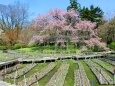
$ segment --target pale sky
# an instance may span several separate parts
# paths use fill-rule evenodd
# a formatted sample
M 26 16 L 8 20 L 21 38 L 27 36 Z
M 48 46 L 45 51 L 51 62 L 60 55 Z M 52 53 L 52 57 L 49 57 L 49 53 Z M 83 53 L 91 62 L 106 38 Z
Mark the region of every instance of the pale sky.
M 32 19 L 36 17 L 36 16 L 40 14 L 44 14 L 48 12 L 49 10 L 57 8 L 61 9 L 66 10 L 66 9 L 69 4 L 69 0 L 18 0 L 19 1 L 24 4 L 26 4 L 27 7 L 29 7 L 29 14 L 30 12 L 29 18 Z M 111 18 L 115 13 L 115 0 L 78 0 L 78 1 L 81 5 L 81 7 L 85 6 L 88 7 L 93 4 L 94 6 L 98 6 L 105 12 L 106 18 Z M 17 0 L 5 0 L 0 0 L 0 4 L 2 4 L 6 5 L 15 3 Z

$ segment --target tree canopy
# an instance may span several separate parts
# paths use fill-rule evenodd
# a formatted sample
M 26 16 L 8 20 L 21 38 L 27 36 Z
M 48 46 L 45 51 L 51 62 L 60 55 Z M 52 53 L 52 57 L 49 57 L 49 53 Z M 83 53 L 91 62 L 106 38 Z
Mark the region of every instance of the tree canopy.
M 98 38 L 97 33 L 94 29 L 94 28 L 96 25 L 96 23 L 93 23 L 89 21 L 83 21 L 79 20 L 78 14 L 73 10 L 72 9 L 68 11 L 67 12 L 59 9 L 55 9 L 55 10 L 50 11 L 45 15 L 39 16 L 35 21 L 35 25 L 37 29 L 38 32 L 39 30 L 39 35 L 35 35 L 31 40 L 30 43 L 48 43 L 49 41 L 54 43 L 56 45 L 60 45 L 64 46 L 69 42 L 74 43 L 76 45 L 80 43 L 81 44 L 87 45 L 89 47 L 93 47 L 91 46 L 97 45 L 101 47 L 101 48 L 105 48 L 105 44 L 101 42 L 99 36 Z
M 100 23 L 102 18 L 103 18 L 103 14 L 104 14 L 101 8 L 99 7 L 95 7 L 92 5 L 91 4 L 90 8 L 84 6 L 82 9 L 81 6 L 78 2 L 77 0 L 70 0 L 70 6 L 67 7 L 67 10 L 74 9 L 77 13 L 78 11 L 82 20 L 88 20 L 94 22 L 96 22 L 98 25 Z
M 26 22 L 28 17 L 28 15 L 27 8 L 23 5 L 19 3 L 21 2 L 17 2 L 13 5 L 4 5 L 0 4 L 0 28 L 5 31 L 11 29 L 16 29 L 14 28 L 20 29 L 18 28 L 22 29 Z
M 79 3 L 78 4 L 77 0 L 70 0 L 70 4 L 67 8 L 67 10 L 74 9 L 76 11 L 80 11 L 81 7 Z
M 89 7 L 91 8 L 83 7 L 83 9 L 81 9 L 81 18 L 84 20 L 88 20 L 94 22 L 100 23 L 103 16 L 103 12 L 99 7 L 95 7 L 92 5 Z

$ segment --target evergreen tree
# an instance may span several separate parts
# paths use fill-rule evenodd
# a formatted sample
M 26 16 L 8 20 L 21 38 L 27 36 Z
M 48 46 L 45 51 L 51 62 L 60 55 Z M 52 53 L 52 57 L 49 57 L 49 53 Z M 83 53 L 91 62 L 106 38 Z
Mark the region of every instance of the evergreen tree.
M 103 17 L 103 12 L 99 7 L 95 7 L 92 5 L 91 4 L 90 9 L 86 7 L 83 7 L 83 9 L 81 9 L 80 13 L 82 14 L 80 15 L 83 21 L 84 20 L 88 20 L 94 22 L 100 23 Z
M 77 0 L 70 0 L 70 6 L 67 7 L 67 10 L 74 9 L 76 11 L 80 11 L 81 7 L 79 3 L 78 4 Z
M 78 0 L 70 0 L 70 6 L 67 7 L 67 11 L 71 9 L 74 9 L 77 13 L 78 11 L 82 20 L 88 20 L 94 22 L 98 23 L 97 24 L 101 23 L 101 21 L 103 17 L 104 12 L 100 9 L 102 8 L 96 7 L 95 8 L 92 4 L 90 7 L 91 8 L 85 7 L 81 8 L 81 5 L 76 1 Z

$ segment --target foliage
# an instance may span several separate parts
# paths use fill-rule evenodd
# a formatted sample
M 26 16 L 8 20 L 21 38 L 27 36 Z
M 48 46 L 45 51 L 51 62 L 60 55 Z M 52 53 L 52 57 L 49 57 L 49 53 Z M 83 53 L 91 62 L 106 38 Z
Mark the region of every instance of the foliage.
M 7 30 L 3 33 L 0 35 L 0 45 L 12 46 L 13 45 L 16 43 L 27 44 L 28 44 L 29 41 L 33 35 L 34 34 L 36 33 L 31 31 L 34 27 L 30 26 L 32 27 L 29 26 L 23 29 L 13 29 Z
M 90 8 L 84 6 L 82 9 L 81 6 L 78 2 L 77 0 L 70 0 L 70 6 L 67 7 L 67 10 L 73 9 L 77 12 L 79 12 L 80 16 L 81 19 L 84 20 L 88 20 L 92 22 L 97 22 L 97 24 L 101 23 L 103 16 L 104 13 L 103 13 L 102 9 L 98 7 L 93 7 L 95 6 L 91 5 Z
M 0 45 L 8 45 L 9 41 L 8 36 L 7 38 L 5 34 L 2 34 L 0 37 Z
M 16 43 L 18 38 L 18 33 L 21 31 L 17 29 L 13 29 L 5 31 L 5 35 L 8 39 L 9 40 L 9 44 L 12 45 Z
M 38 47 L 38 43 L 30 43 L 32 44 L 28 44 L 28 47 Z
M 28 45 L 24 44 L 17 43 L 16 45 L 15 43 L 13 47 L 12 45 L 12 49 L 18 49 L 28 47 L 26 46 Z
M 97 50 L 100 48 L 104 49 L 106 45 L 105 43 L 101 42 L 100 42 L 98 38 L 91 38 L 91 39 L 87 41 L 87 39 L 85 42 L 87 45 L 94 48 L 94 51 L 96 49 Z M 99 45 L 99 48 L 98 47 Z M 106 49 L 107 49 L 107 48 L 106 47 Z
M 99 7 L 95 7 L 92 5 L 91 4 L 90 9 L 86 7 L 83 7 L 83 9 L 81 9 L 81 18 L 84 20 L 88 20 L 94 22 L 100 23 L 103 16 L 103 12 Z
M 50 11 L 49 12 L 49 13 L 45 15 L 41 16 L 40 16 L 35 20 L 35 24 L 36 28 L 38 28 L 37 30 L 39 31 L 39 35 L 37 35 L 33 36 L 33 37 L 30 41 L 30 43 L 40 43 L 44 44 L 42 43 L 48 44 L 53 43 L 57 46 L 68 46 L 68 43 L 72 43 L 76 45 L 79 43 L 81 44 L 85 44 L 90 47 L 95 45 L 99 45 L 98 46 L 105 49 L 105 44 L 101 42 L 100 43 L 100 38 L 99 38 L 95 29 L 93 28 L 97 25 L 96 24 L 89 21 L 83 21 L 79 20 L 79 15 L 72 9 L 66 12 L 62 10 L 58 9 Z
M 108 48 L 115 50 L 115 41 L 113 42 L 107 46 L 110 47 Z
M 0 50 L 6 50 L 8 48 L 5 46 L 0 46 Z
M 77 0 L 70 0 L 70 6 L 67 7 L 67 10 L 73 9 L 77 11 L 80 11 L 81 7 L 79 3 L 78 4 Z
M 93 52 L 96 52 L 103 51 L 103 49 L 96 45 L 95 45 L 91 48 Z
M 29 41 L 35 33 L 34 31 L 33 33 L 32 29 L 35 27 L 29 26 L 28 27 L 21 30 L 18 37 L 18 40 L 17 40 L 19 43 L 28 44 Z
M 112 43 L 115 39 L 115 18 L 112 19 L 108 22 L 104 23 L 104 24 L 99 26 L 98 28 L 98 32 L 99 36 L 103 39 L 102 40 L 108 44 Z
M 14 28 L 21 29 L 22 29 L 27 21 L 27 16 L 28 18 L 27 12 L 27 8 L 23 5 L 19 3 L 21 2 L 16 2 L 15 4 L 11 5 L 4 5 L 0 4 L 0 28 L 5 31 L 11 29 L 16 29 Z
M 64 48 L 56 46 L 47 46 L 49 45 L 45 46 L 37 45 L 37 47 L 33 47 L 21 48 L 17 50 L 24 53 L 36 53 L 34 54 L 39 53 L 49 54 L 58 53 L 66 53 L 64 54 L 69 53 L 80 53 L 80 50 L 77 48 L 70 46 L 68 47 L 70 48 Z
M 19 38 L 19 34 L 21 35 L 23 34 L 20 34 L 22 28 L 24 28 L 26 23 L 27 23 L 27 16 L 28 18 L 27 10 L 26 6 L 22 4 L 18 1 L 19 2 L 17 2 L 14 4 L 4 5 L 0 4 L 0 29 L 1 29 L 0 31 L 2 30 L 3 33 L 1 35 L 1 32 L 0 33 L 1 37 L 0 38 L 0 44 L 8 46 L 12 46 L 13 44 L 17 43 Z

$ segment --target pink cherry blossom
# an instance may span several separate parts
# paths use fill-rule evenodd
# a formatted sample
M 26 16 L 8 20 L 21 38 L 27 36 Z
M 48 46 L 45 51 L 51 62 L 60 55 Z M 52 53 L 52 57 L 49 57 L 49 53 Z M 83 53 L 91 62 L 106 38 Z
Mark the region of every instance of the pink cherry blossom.
M 71 10 L 67 11 L 67 12 L 60 9 L 50 10 L 47 14 L 41 16 L 37 16 L 39 17 L 35 19 L 35 24 L 36 28 L 39 30 L 39 35 L 33 36 L 33 37 L 30 41 L 30 43 L 36 42 L 41 43 L 46 42 L 44 41 L 52 38 L 53 38 L 53 39 L 55 43 L 59 43 L 59 42 L 63 44 L 65 43 L 63 42 L 68 42 L 69 39 L 71 41 L 69 42 L 78 43 L 82 41 L 83 42 L 89 47 L 96 45 L 97 45 L 102 48 L 105 48 L 106 47 L 105 43 L 101 42 L 101 40 L 98 36 L 96 30 L 97 29 L 94 29 L 96 25 L 96 23 L 93 23 L 89 21 L 83 21 L 79 19 L 79 14 L 77 13 L 73 10 Z

